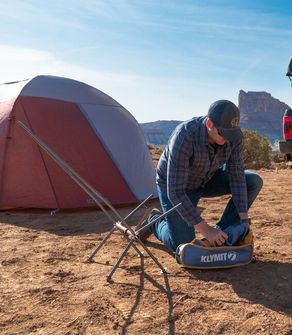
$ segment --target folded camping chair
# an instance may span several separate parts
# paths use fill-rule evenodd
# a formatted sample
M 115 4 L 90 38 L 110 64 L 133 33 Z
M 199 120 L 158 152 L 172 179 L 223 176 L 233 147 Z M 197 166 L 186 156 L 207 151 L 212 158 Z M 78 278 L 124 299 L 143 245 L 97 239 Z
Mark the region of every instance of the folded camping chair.
M 147 222 L 148 218 L 147 211 L 134 229 L 128 225 L 127 220 L 143 206 L 152 196 L 151 194 L 123 219 L 120 215 L 107 199 L 106 199 L 63 160 L 38 137 L 28 128 L 21 122 L 17 119 L 16 123 L 34 142 L 38 144 L 40 148 L 46 152 L 63 170 L 67 174 L 86 192 L 104 213 L 113 224 L 113 227 L 98 245 L 94 249 L 88 258 L 88 261 L 91 262 L 96 254 L 110 237 L 112 233 L 116 230 L 122 233 L 124 237 L 128 240 L 128 243 L 110 272 L 107 276 L 107 280 L 111 281 L 112 276 L 127 253 L 132 246 L 141 258 L 143 255 L 136 245 L 138 245 L 143 248 L 161 270 L 163 273 L 167 272 L 157 259 L 141 240 L 139 236 L 152 225 L 180 206 L 181 203 L 176 205 L 168 211 L 155 218 L 154 220 Z

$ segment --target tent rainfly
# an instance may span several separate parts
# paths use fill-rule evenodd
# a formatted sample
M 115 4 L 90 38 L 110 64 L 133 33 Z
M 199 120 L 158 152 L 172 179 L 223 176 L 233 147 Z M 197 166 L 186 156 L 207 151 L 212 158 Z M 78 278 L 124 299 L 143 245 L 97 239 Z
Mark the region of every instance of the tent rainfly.
M 4 98 L 0 96 L 0 208 L 57 208 L 62 209 L 96 206 L 85 192 L 17 125 L 16 120 L 21 121 L 66 162 L 91 185 L 114 205 L 136 203 L 152 194 L 156 195 L 155 178 L 155 170 L 142 132 L 136 120 L 127 110 L 112 98 L 100 91 L 86 84 L 71 79 L 52 76 L 37 76 L 31 80 L 6 85 L 9 89 L 9 93 Z

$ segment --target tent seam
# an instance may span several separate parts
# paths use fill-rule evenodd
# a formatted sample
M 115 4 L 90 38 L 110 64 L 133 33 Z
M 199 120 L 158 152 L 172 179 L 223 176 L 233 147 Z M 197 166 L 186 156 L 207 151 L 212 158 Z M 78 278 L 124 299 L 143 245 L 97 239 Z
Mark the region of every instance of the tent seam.
M 111 159 L 119 173 L 119 174 L 127 186 L 133 196 L 136 200 L 139 200 L 139 196 L 137 196 L 133 189 L 133 188 L 125 177 L 122 173 L 120 168 L 113 156 L 110 150 L 104 141 L 103 141 L 101 136 L 97 129 L 94 125 L 92 121 L 90 119 L 86 111 L 83 107 L 82 104 L 77 104 L 80 109 L 82 112 L 83 117 L 85 118 L 90 125 L 94 132 L 105 149 L 107 153 Z
M 61 208 L 58 199 L 57 194 L 53 186 L 53 185 L 49 172 L 45 163 L 45 160 L 43 156 L 42 151 L 38 145 L 37 146 L 38 150 L 40 154 L 42 162 L 43 162 L 44 168 L 46 172 L 49 182 L 51 186 L 52 191 L 55 197 L 55 201 L 57 206 L 57 208 Z M 22 104 L 21 99 L 19 99 L 20 101 L 20 105 L 26 118 L 29 125 L 32 131 L 34 132 L 33 128 L 26 112 Z
M 10 114 L 8 119 L 9 123 L 8 128 L 7 126 L 7 131 L 5 135 L 6 139 L 5 144 L 3 156 L 3 161 L 1 166 L 0 179 L 1 177 L 0 188 L 0 205 L 2 202 L 3 193 L 3 189 L 4 177 L 3 179 L 5 169 L 5 165 L 6 157 L 8 150 L 9 141 L 8 141 L 11 130 L 13 119 L 14 118 L 12 114 L 13 114 L 13 109 L 17 100 L 16 98 L 13 104 L 13 105 L 9 114 Z

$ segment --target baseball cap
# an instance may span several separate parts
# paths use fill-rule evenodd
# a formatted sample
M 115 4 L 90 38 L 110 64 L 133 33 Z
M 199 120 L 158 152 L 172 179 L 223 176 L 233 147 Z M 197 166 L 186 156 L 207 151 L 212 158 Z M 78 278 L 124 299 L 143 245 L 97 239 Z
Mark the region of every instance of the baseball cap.
M 218 100 L 213 103 L 210 107 L 208 112 L 208 116 L 212 121 L 222 137 L 226 140 L 230 142 L 239 140 L 243 138 L 243 134 L 239 126 L 240 112 L 238 108 L 235 104 L 228 100 Z

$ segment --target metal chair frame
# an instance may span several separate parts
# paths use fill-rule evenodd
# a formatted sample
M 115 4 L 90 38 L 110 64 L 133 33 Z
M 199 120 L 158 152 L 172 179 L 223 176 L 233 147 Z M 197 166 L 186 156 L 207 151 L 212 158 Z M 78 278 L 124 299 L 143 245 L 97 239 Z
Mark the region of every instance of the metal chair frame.
M 162 273 L 166 273 L 166 269 L 161 264 L 153 254 L 140 239 L 140 234 L 150 228 L 153 224 L 161 219 L 180 206 L 182 203 L 178 204 L 166 212 L 160 215 L 153 220 L 146 223 L 147 217 L 141 220 L 134 229 L 125 221 L 127 220 L 152 198 L 152 195 L 150 195 L 125 217 L 123 219 L 120 215 L 107 199 L 104 197 L 84 179 L 66 162 L 60 157 L 45 143 L 25 125 L 20 121 L 16 119 L 16 124 L 45 152 L 55 161 L 57 165 L 77 183 L 91 198 L 103 212 L 112 223 L 114 225 L 111 229 L 98 245 L 94 248 L 88 258 L 88 262 L 92 262 L 94 257 L 96 254 L 106 242 L 112 234 L 116 230 L 122 233 L 124 237 L 128 240 L 128 243 L 110 272 L 107 276 L 107 281 L 111 281 L 113 275 L 130 248 L 133 247 L 140 257 L 144 256 L 142 252 L 138 249 L 137 245 L 143 248 L 146 253 L 147 253 L 160 269 Z

